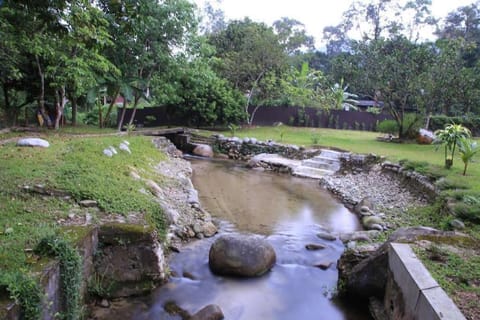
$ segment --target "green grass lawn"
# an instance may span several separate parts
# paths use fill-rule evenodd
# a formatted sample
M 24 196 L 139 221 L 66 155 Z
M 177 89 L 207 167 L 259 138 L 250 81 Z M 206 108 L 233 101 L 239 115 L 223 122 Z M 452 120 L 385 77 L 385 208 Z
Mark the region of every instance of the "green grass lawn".
M 273 140 L 280 143 L 289 144 L 293 144 L 306 147 L 317 146 L 336 148 L 357 153 L 371 153 L 387 157 L 388 160 L 395 162 L 406 159 L 415 162 L 426 162 L 431 166 L 430 170 L 434 170 L 437 175 L 445 176 L 455 184 L 464 185 L 473 190 L 480 191 L 480 164 L 478 161 L 470 164 L 466 176 L 462 176 L 463 170 L 463 163 L 457 153 L 453 168 L 449 170 L 443 169 L 444 159 L 443 147 L 438 148 L 433 145 L 420 145 L 414 142 L 406 143 L 393 143 L 377 141 L 376 138 L 382 134 L 376 132 L 345 130 L 340 130 L 320 128 L 305 128 L 297 127 L 281 126 L 279 127 L 260 127 L 240 129 L 235 132 L 235 135 L 242 138 L 247 137 L 254 137 L 260 140 Z M 222 132 L 226 136 L 230 136 L 230 132 Z M 480 154 L 477 159 L 480 161 Z

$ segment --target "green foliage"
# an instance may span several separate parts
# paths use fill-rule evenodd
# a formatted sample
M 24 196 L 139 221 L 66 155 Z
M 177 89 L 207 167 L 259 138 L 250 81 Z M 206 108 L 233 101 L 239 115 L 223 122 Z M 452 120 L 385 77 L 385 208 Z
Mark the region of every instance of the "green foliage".
M 62 295 L 65 306 L 65 310 L 64 318 L 68 320 L 76 320 L 81 318 L 81 300 L 80 291 L 83 271 L 82 268 L 82 260 L 76 249 L 69 243 L 63 239 L 54 236 L 50 236 L 42 239 L 35 249 L 35 254 L 58 258 L 60 265 L 60 275 Z
M 311 137 L 312 146 L 313 145 L 318 145 L 320 141 L 320 137 L 321 138 L 318 134 L 313 134 Z
M 234 124 L 229 124 L 228 127 L 230 131 L 231 137 L 234 137 L 236 133 L 236 131 L 241 127 Z
M 9 273 L 2 273 L 0 276 L 0 284 L 6 285 L 6 286 L 11 298 L 20 305 L 21 309 L 22 318 L 28 320 L 36 320 L 41 318 L 41 299 L 42 299 L 39 286 L 37 280 L 30 276 L 20 270 Z
M 477 267 L 480 265 L 480 257 L 476 255 L 464 256 L 463 257 L 455 253 L 445 250 L 440 249 L 442 258 L 435 260 L 429 259 L 430 256 L 428 251 L 420 250 L 416 250 L 420 257 L 423 263 L 425 263 L 428 269 L 439 282 L 442 288 L 446 290 L 448 294 L 453 294 L 457 291 L 462 290 L 479 293 L 478 287 L 476 287 L 475 283 L 480 277 L 480 268 Z
M 398 132 L 398 124 L 396 121 L 392 120 L 385 120 L 381 121 L 377 124 L 376 129 L 378 132 L 390 134 L 394 135 L 394 134 Z
M 472 160 L 475 155 L 480 151 L 480 149 L 478 146 L 476 141 L 475 141 L 463 137 L 458 140 L 457 144 L 459 149 L 458 149 L 461 159 L 462 160 L 464 164 L 464 169 L 463 174 L 465 177 L 467 169 L 468 165 Z
M 179 79 L 175 82 L 177 87 L 174 96 L 173 93 L 166 103 L 169 107 L 171 113 L 183 119 L 187 119 L 189 126 L 205 126 L 226 125 L 229 123 L 238 123 L 245 118 L 245 114 L 243 106 L 245 99 L 239 91 L 232 88 L 225 80 L 218 77 L 208 65 L 203 61 L 199 60 L 191 63 L 185 61 L 181 71 L 175 76 Z
M 79 119 L 82 122 L 87 125 L 99 125 L 99 112 L 98 108 L 93 108 L 93 109 L 82 114 L 79 114 Z M 108 123 L 104 123 L 102 127 L 108 127 L 110 128 L 115 127 L 117 121 L 116 112 L 116 107 L 114 112 L 109 119 Z M 104 105 L 101 109 L 102 109 L 102 115 L 105 115 L 108 109 L 108 105 Z
M 470 138 L 471 134 L 469 130 L 461 125 L 455 124 L 449 124 L 444 129 L 435 131 L 436 141 L 433 142 L 439 145 L 443 144 L 445 149 L 445 168 L 449 169 L 453 166 L 453 161 L 457 145 L 460 140 L 466 138 Z
M 459 124 L 469 129 L 473 136 L 480 136 L 480 117 L 472 114 L 467 114 L 463 116 L 452 117 L 445 115 L 436 115 L 430 117 L 430 123 L 429 128 L 433 131 L 444 129 L 448 125 L 452 123 Z

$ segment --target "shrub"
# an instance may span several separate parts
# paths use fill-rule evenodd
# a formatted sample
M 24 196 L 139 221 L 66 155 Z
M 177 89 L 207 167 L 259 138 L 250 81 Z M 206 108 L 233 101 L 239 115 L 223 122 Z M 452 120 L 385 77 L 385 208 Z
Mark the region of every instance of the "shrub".
M 460 117 L 451 117 L 443 115 L 438 115 L 430 117 L 429 128 L 430 130 L 434 131 L 438 130 L 443 129 L 448 125 L 454 123 L 459 124 L 467 128 L 471 131 L 473 136 L 480 136 L 480 116 L 467 115 Z
M 383 133 L 391 134 L 393 135 L 397 133 L 398 133 L 398 125 L 396 121 L 392 120 L 382 120 L 384 121 L 380 121 L 377 125 L 377 131 Z

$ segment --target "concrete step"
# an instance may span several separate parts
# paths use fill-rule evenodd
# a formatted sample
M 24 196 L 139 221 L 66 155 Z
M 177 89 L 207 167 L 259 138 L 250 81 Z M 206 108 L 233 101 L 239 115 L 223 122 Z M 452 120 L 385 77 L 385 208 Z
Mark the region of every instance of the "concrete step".
M 341 152 L 328 149 L 322 149 L 320 156 L 323 157 L 333 159 L 338 159 L 345 154 L 345 152 Z
M 326 160 L 312 159 L 302 160 L 302 166 L 311 168 L 322 169 L 326 170 L 337 171 L 341 168 L 341 163 L 337 160 L 328 159 Z
M 295 176 L 309 178 L 315 179 L 319 179 L 327 175 L 331 175 L 335 173 L 334 171 L 309 167 L 302 166 L 298 166 L 293 170 L 292 174 Z

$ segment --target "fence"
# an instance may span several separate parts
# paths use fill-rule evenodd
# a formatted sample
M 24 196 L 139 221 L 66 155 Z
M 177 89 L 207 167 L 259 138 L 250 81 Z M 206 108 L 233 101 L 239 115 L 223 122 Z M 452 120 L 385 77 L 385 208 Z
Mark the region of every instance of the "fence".
M 280 122 L 287 125 L 297 126 L 314 127 L 341 129 L 366 130 L 372 131 L 376 129 L 376 124 L 380 121 L 392 118 L 387 114 L 375 114 L 363 111 L 355 111 L 333 110 L 327 112 L 320 109 L 307 107 L 303 108 L 295 107 L 261 107 L 257 111 L 252 125 L 272 125 Z M 176 125 L 182 126 L 187 124 L 188 119 L 175 116 L 169 113 L 166 107 L 155 107 L 137 110 L 134 123 L 139 127 L 146 127 Z M 132 109 L 127 109 L 125 119 L 130 119 Z M 122 113 L 120 108 L 118 115 Z M 253 106 L 250 110 L 252 112 Z

